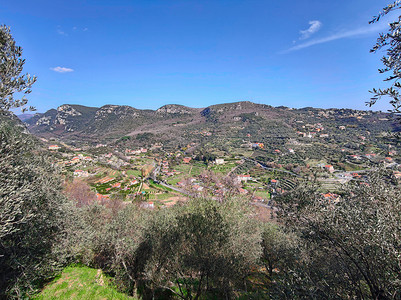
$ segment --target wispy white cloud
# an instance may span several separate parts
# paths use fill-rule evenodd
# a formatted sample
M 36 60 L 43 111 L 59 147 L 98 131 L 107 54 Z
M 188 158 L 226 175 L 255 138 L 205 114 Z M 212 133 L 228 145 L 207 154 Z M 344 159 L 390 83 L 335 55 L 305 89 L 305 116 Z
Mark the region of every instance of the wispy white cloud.
M 73 35 L 78 32 L 84 32 L 88 31 L 88 28 L 86 27 L 81 27 L 75 26 L 68 28 L 66 29 L 68 30 L 64 30 L 61 26 L 57 26 L 57 31 L 56 29 L 57 34 L 65 36 L 69 36 L 69 34 Z
M 316 20 L 311 20 L 313 21 L 309 21 L 310 28 L 309 26 L 309 28 L 305 30 L 301 30 L 300 33 L 301 35 L 299 39 L 302 40 L 309 38 L 312 34 L 316 33 L 321 28 L 322 24 L 320 21 Z
M 86 27 L 82 28 L 77 26 L 73 26 L 72 29 L 74 31 L 85 31 L 83 32 L 88 31 L 88 28 Z
M 296 45 L 280 53 L 283 54 L 299 50 L 310 47 L 316 45 L 325 43 L 341 39 L 361 36 L 379 32 L 384 30 L 388 27 L 387 23 L 379 23 L 367 26 L 356 29 L 345 31 L 340 32 L 318 39 L 311 40 L 298 45 Z
M 57 29 L 57 33 L 60 35 L 62 35 L 67 36 L 68 34 L 62 30 L 61 29 Z
M 73 72 L 74 70 L 70 68 L 63 67 L 57 66 L 59 67 L 49 68 L 52 70 L 59 73 L 64 73 Z

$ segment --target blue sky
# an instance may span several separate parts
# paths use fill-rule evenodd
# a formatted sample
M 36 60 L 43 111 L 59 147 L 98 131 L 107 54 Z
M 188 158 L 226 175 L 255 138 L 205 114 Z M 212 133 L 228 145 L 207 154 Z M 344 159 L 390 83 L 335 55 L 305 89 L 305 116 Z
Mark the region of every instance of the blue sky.
M 100 107 L 106 104 L 129 105 L 138 108 L 156 109 L 165 104 L 181 104 L 194 107 L 204 107 L 214 104 L 247 100 L 276 106 L 338 108 L 370 109 L 364 105 L 370 96 L 368 89 L 385 86 L 383 75 L 378 74 L 377 69 L 381 67 L 380 54 L 369 54 L 379 32 L 385 32 L 388 19 L 372 26 L 367 23 L 390 1 L 372 0 L 298 0 L 294 1 L 238 0 L 108 0 L 68 0 L 0 1 L 0 23 L 10 26 L 17 44 L 23 47 L 26 60 L 24 71 L 38 76 L 28 102 L 42 112 L 66 103 Z M 373 108 L 384 110 L 388 108 L 384 101 Z

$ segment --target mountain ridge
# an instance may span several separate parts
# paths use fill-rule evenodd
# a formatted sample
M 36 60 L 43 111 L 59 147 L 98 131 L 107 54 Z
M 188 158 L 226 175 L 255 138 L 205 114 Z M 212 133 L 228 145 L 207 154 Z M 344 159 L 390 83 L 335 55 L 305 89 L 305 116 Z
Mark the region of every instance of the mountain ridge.
M 293 136 L 285 130 L 289 128 L 298 128 L 300 123 L 317 122 L 335 122 L 339 126 L 343 123 L 366 127 L 377 122 L 386 123 L 385 127 L 389 130 L 391 121 L 386 121 L 389 114 L 380 112 L 367 111 L 348 109 L 324 109 L 307 107 L 299 109 L 284 107 L 275 107 L 264 104 L 259 104 L 248 101 L 240 101 L 213 105 L 203 108 L 194 108 L 177 104 L 167 104 L 155 110 L 145 109 L 138 109 L 130 106 L 109 104 L 99 107 L 90 107 L 73 104 L 64 104 L 55 109 L 51 109 L 44 113 L 35 115 L 25 121 L 30 131 L 36 135 L 47 138 L 57 138 L 69 141 L 82 141 L 90 143 L 95 143 L 100 141 L 114 142 L 125 136 L 135 139 L 149 133 L 157 141 L 179 140 L 184 141 L 195 134 L 202 134 L 202 132 L 216 132 L 215 136 L 231 135 L 241 137 L 252 134 L 258 136 L 269 136 L 277 132 L 284 132 L 284 136 Z

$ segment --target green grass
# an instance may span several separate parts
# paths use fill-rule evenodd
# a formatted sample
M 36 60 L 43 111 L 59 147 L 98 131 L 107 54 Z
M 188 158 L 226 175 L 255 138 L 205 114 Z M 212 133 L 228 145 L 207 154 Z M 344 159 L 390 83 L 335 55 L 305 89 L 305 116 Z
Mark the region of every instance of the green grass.
M 188 175 L 189 171 L 191 167 L 189 164 L 181 164 L 176 166 L 175 165 L 174 169 L 185 174 L 186 175 Z
M 207 167 L 203 164 L 197 164 L 192 166 L 191 173 L 189 175 L 194 177 L 195 176 L 199 176 L 206 168 Z
M 225 174 L 232 170 L 236 165 L 235 163 L 227 163 L 223 165 L 213 165 L 215 166 L 211 167 L 211 170 L 215 172 L 219 172 Z
M 109 175 L 108 176 L 112 178 L 116 178 L 121 175 L 121 172 L 110 169 L 109 171 Z
M 263 198 L 264 199 L 270 199 L 270 195 L 269 192 L 265 191 L 256 191 L 255 194 L 255 196 L 258 196 Z
M 177 183 L 183 180 L 183 178 L 186 178 L 182 176 L 177 177 L 179 176 L 176 177 L 170 178 L 169 177 L 166 181 L 171 185 L 176 186 Z
M 155 195 L 155 199 L 160 200 L 164 200 L 172 197 L 177 196 L 177 194 L 169 193 L 165 193 L 161 194 L 157 194 Z
M 156 189 L 150 187 L 149 189 L 142 188 L 142 191 L 145 191 L 147 193 L 155 194 L 159 192 L 159 191 L 160 190 Z
M 366 168 L 362 163 L 357 164 L 359 163 L 349 162 L 348 162 L 344 163 L 345 172 L 346 171 L 348 172 L 353 171 L 362 170 Z
M 99 270 L 90 268 L 83 266 L 75 266 L 71 267 L 67 267 L 58 278 L 55 279 L 50 283 L 37 295 L 32 298 L 37 300 L 58 299 L 90 299 L 94 300 L 101 299 L 134 299 L 134 298 L 118 291 L 111 285 L 110 280 Z
M 173 190 L 160 184 L 155 183 L 154 181 L 150 179 L 148 184 L 150 187 L 164 191 L 168 191 L 169 192 L 173 191 Z
M 141 176 L 141 172 L 140 170 L 136 170 L 130 169 L 132 170 L 127 170 L 126 173 L 128 176 L 133 176 L 137 177 Z

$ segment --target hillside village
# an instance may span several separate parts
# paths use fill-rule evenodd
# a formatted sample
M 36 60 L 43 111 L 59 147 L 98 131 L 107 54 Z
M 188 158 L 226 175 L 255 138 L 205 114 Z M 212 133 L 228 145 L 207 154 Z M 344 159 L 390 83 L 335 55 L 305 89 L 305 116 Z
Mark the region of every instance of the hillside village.
M 84 142 L 82 147 L 72 146 L 54 138 L 42 138 L 66 176 L 87 183 L 96 194 L 98 199 L 103 201 L 117 196 L 125 201 L 135 201 L 148 208 L 170 206 L 194 196 L 202 197 L 209 196 L 219 200 L 229 195 L 240 195 L 256 205 L 270 209 L 274 206 L 274 198 L 277 194 L 292 190 L 303 180 L 313 180 L 319 183 L 322 197 L 330 201 L 337 201 L 341 195 L 342 185 L 352 180 L 366 185 L 366 175 L 372 170 L 381 166 L 391 171 L 394 180 L 401 179 L 400 145 L 388 138 L 380 122 L 386 123 L 388 119 L 375 117 L 374 123 L 378 123 L 378 130 L 372 127 L 369 131 L 365 129 L 364 118 L 371 118 L 374 113 L 358 111 L 339 112 L 316 110 L 307 110 L 307 118 L 290 120 L 289 127 L 282 138 L 268 135 L 272 128 L 265 128 L 266 135 L 261 137 L 261 132 L 243 131 L 232 137 L 228 136 L 223 129 L 217 130 L 211 125 L 194 130 L 187 129 L 181 133 L 184 137 L 187 133 L 189 143 L 185 144 L 171 140 L 165 143 L 160 141 L 123 139 L 106 143 L 99 143 L 91 146 Z M 243 130 L 247 126 L 237 127 L 230 126 L 230 130 Z M 252 126 L 252 118 L 248 116 L 245 125 Z M 224 123 L 219 126 L 223 128 L 228 125 Z

